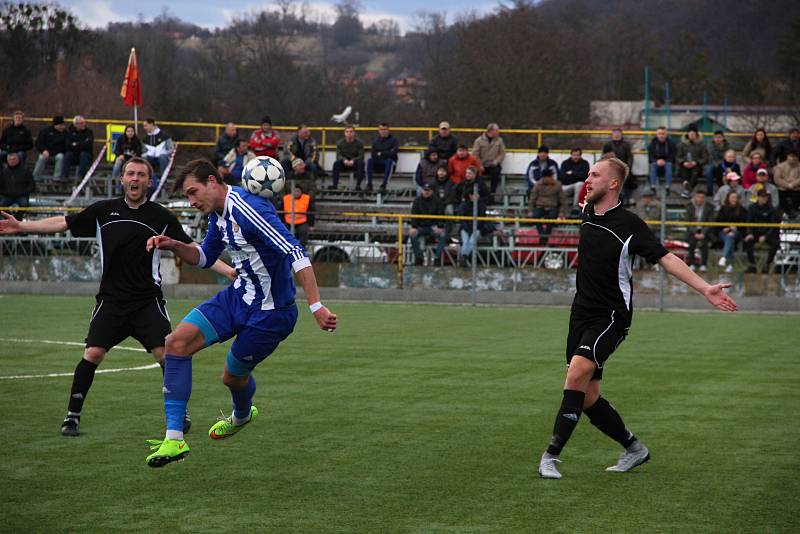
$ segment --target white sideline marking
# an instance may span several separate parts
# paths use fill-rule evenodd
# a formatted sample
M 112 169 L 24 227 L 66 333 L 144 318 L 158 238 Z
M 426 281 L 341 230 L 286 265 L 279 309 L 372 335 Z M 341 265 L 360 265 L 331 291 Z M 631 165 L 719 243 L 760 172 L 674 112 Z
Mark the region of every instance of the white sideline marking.
M 86 343 L 64 341 L 20 339 L 14 338 L 0 338 L 0 342 L 35 343 L 49 344 L 84 347 Z M 53 373 L 37 375 L 0 376 L 0 380 L 40 378 L 58 377 L 73 376 L 74 372 L 66 373 Z M 96 373 L 113 373 L 127 371 L 136 371 L 157 368 L 158 364 L 154 363 L 148 365 L 126 368 L 105 369 L 97 370 Z M 142 352 L 146 352 L 143 348 L 116 346 L 114 349 Z

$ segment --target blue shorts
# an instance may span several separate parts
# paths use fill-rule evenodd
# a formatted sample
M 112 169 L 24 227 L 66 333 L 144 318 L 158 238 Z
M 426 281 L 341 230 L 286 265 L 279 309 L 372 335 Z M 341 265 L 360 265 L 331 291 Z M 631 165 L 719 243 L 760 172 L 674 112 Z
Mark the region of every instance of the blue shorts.
M 195 325 L 203 334 L 206 346 L 236 337 L 228 353 L 226 363 L 229 372 L 236 376 L 247 376 L 256 365 L 272 354 L 279 344 L 291 334 L 296 323 L 298 314 L 297 307 L 293 304 L 287 307 L 273 310 L 262 310 L 256 306 L 248 306 L 234 287 L 230 286 L 191 311 L 182 321 Z

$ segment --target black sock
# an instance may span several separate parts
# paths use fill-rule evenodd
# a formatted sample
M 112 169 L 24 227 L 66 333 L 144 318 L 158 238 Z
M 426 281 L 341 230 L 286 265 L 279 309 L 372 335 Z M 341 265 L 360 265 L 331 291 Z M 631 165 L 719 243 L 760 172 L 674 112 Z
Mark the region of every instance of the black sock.
M 79 417 L 84 402 L 93 381 L 94 375 L 98 365 L 82 358 L 75 369 L 68 407 L 68 411 L 70 415 Z
M 627 429 L 621 417 L 614 407 L 604 398 L 600 397 L 594 405 L 586 409 L 585 412 L 592 424 L 605 434 L 626 448 L 630 446 L 636 439 L 632 432 Z
M 564 390 L 562 403 L 559 409 L 554 426 L 552 439 L 547 449 L 548 453 L 555 456 L 559 455 L 569 439 L 580 417 L 585 396 L 584 392 L 573 390 Z

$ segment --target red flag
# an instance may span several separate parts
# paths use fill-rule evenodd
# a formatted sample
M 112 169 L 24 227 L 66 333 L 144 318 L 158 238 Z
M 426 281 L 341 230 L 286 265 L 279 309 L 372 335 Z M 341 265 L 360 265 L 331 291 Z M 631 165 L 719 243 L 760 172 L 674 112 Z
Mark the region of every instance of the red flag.
M 141 85 L 135 49 L 132 48 L 120 93 L 125 105 L 129 107 L 136 105 L 142 105 L 142 100 Z

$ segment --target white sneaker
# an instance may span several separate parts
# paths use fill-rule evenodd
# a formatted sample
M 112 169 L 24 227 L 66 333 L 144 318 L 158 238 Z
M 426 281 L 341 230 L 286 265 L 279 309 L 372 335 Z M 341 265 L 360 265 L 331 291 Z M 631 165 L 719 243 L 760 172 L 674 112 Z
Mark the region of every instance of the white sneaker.
M 725 257 L 724 256 L 720 258 L 718 264 L 720 267 L 724 267 L 727 265 L 727 261 Z
M 700 272 L 705 272 L 707 271 L 707 267 L 705 265 L 701 265 L 699 269 Z
M 727 273 L 732 273 L 733 271 L 733 265 L 729 265 L 725 268 L 724 272 Z
M 640 442 L 636 440 L 620 457 L 616 465 L 608 467 L 605 471 L 612 472 L 627 472 L 638 466 L 643 464 L 650 460 L 649 449 Z
M 560 463 L 562 461 L 557 457 L 544 452 L 541 458 L 538 472 L 541 478 L 556 479 L 560 479 L 562 476 L 556 467 L 556 463 Z

